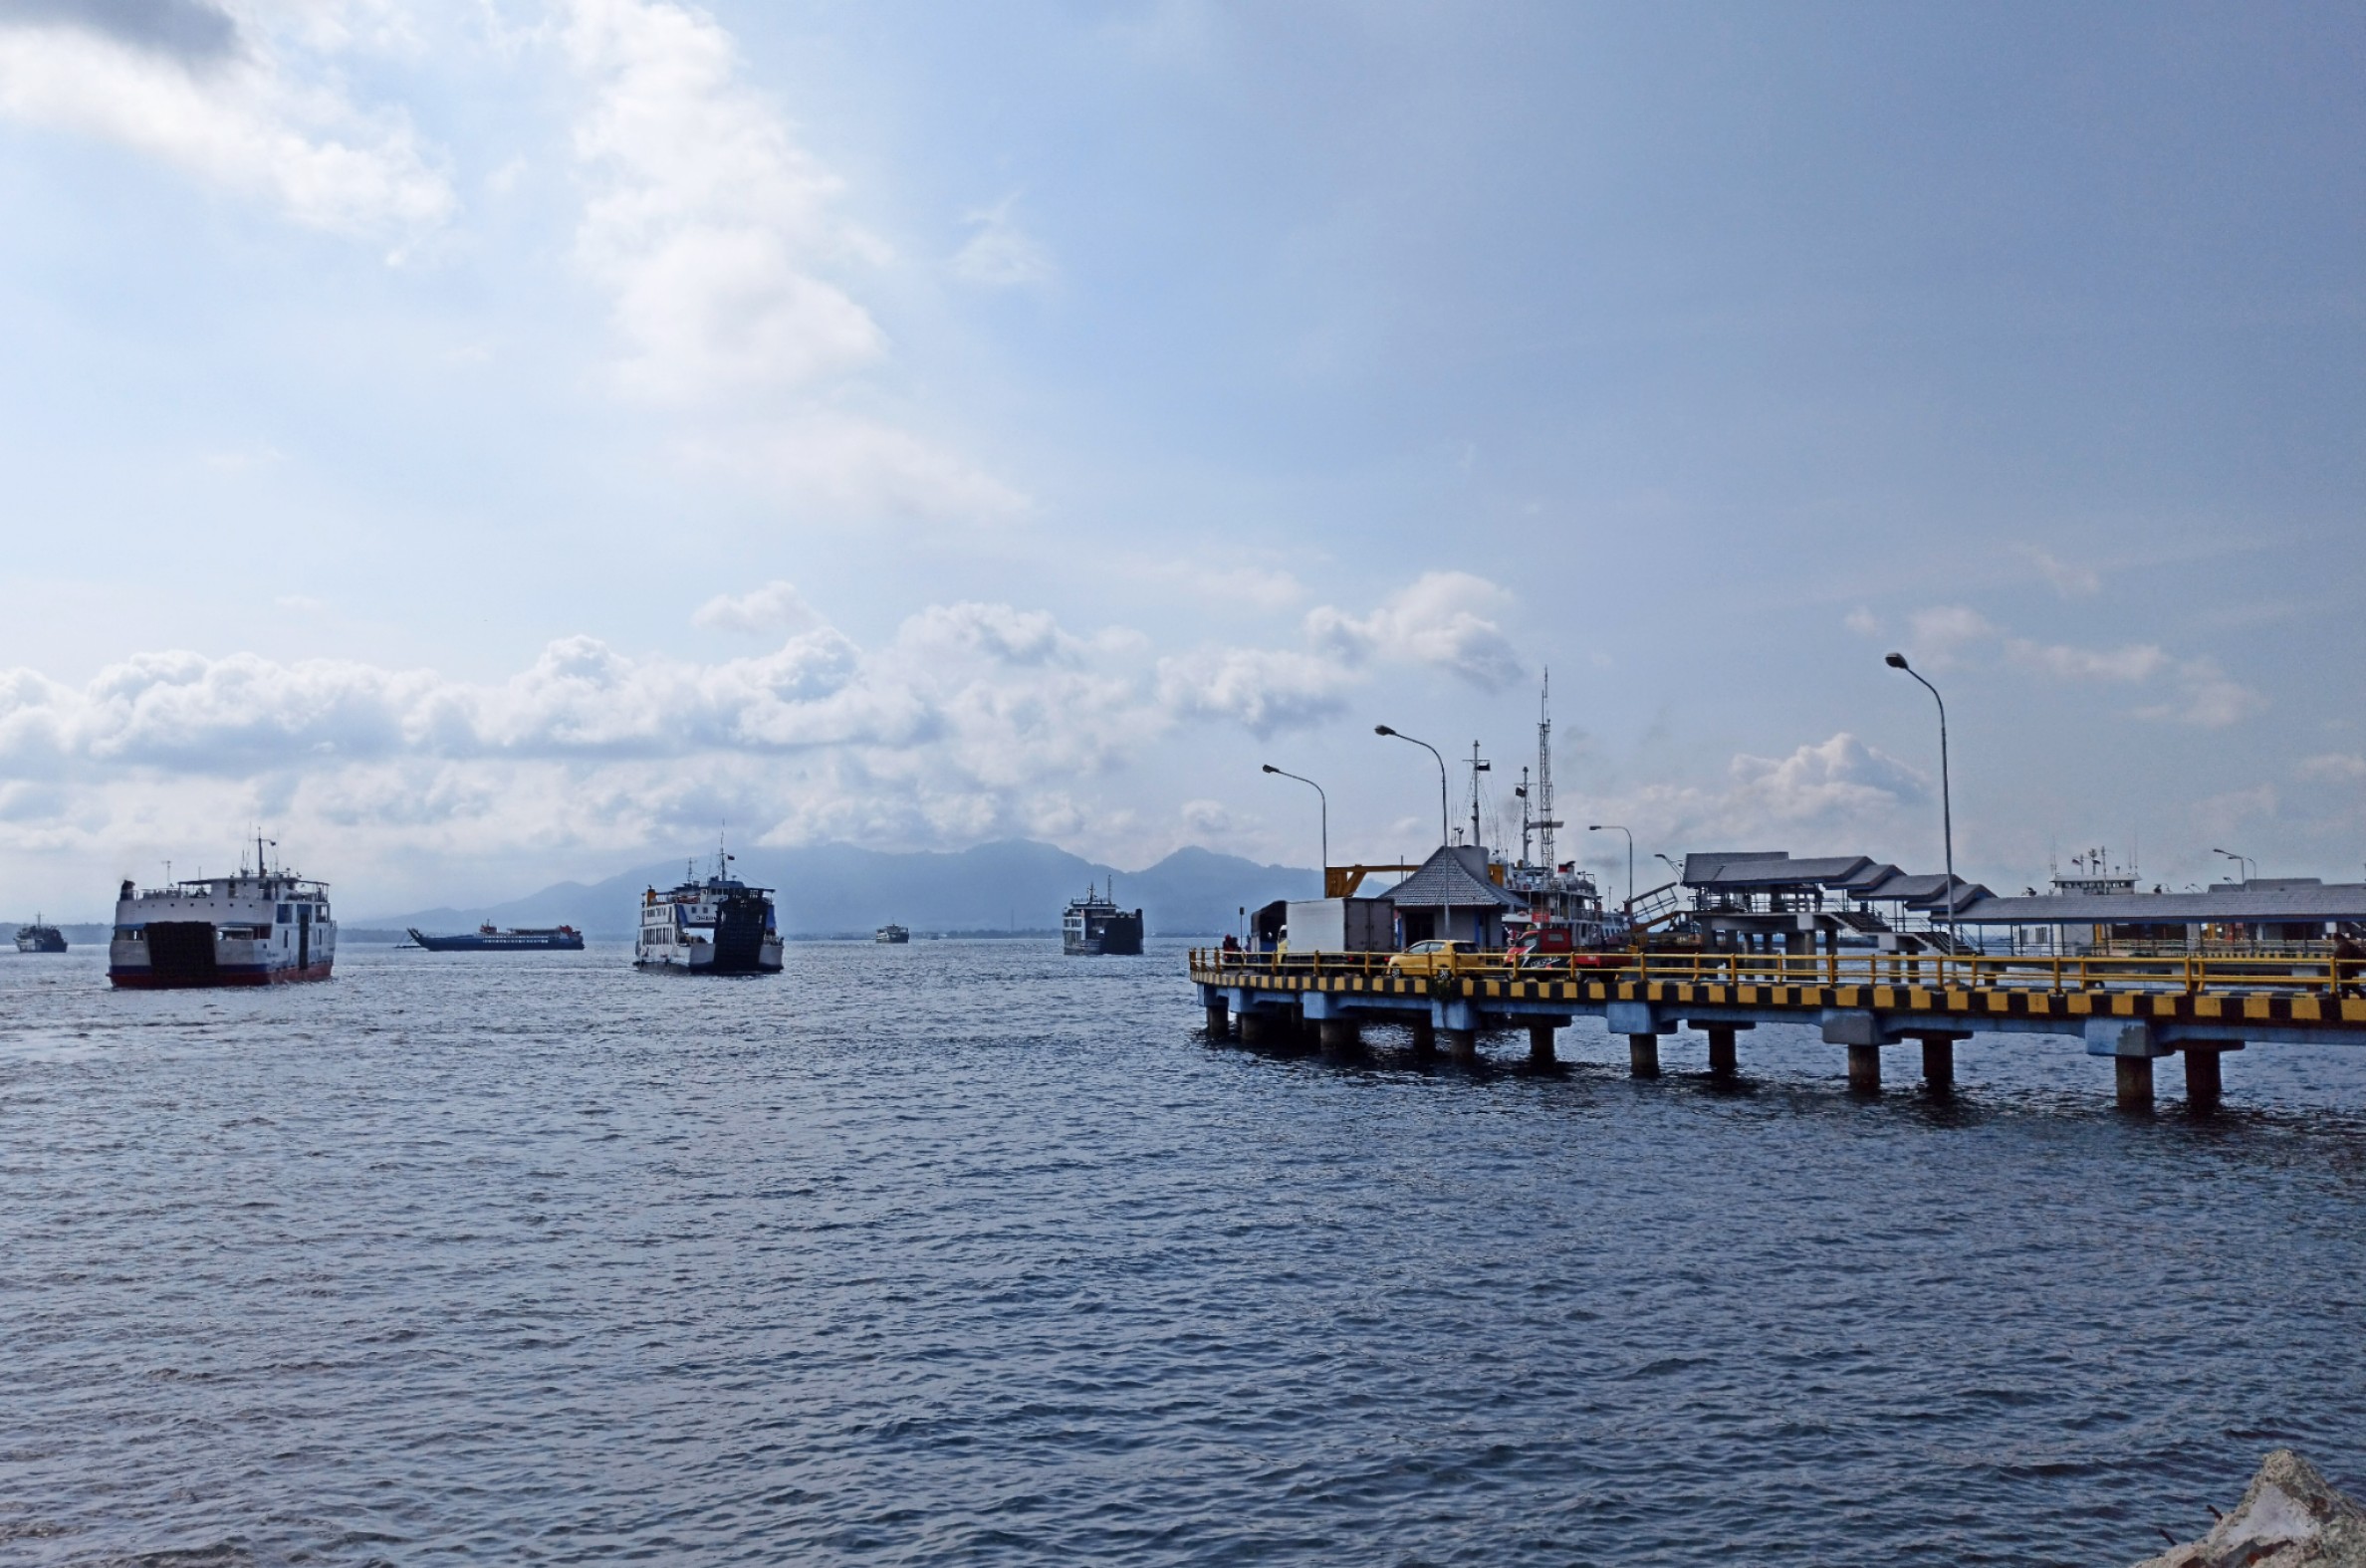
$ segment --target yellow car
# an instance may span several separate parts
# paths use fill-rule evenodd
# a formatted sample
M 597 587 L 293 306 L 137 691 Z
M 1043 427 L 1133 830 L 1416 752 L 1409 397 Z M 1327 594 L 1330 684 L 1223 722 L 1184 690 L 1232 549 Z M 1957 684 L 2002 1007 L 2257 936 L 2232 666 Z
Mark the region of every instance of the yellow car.
M 1476 943 L 1462 940 L 1427 940 L 1417 942 L 1389 959 L 1387 967 L 1390 973 L 1404 975 L 1431 975 L 1450 974 L 1475 959 L 1479 952 Z

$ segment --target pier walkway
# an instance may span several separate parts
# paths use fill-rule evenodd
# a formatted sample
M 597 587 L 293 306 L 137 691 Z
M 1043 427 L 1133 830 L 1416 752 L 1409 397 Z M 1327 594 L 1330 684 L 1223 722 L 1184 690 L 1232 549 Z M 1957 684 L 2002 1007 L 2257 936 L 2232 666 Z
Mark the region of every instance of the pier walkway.
M 1386 953 L 1265 954 L 1198 949 L 1188 959 L 1213 1039 L 1239 1034 L 1252 1045 L 1310 1034 L 1331 1051 L 1355 1050 L 1365 1021 L 1410 1025 L 1416 1055 L 1439 1049 L 1473 1062 L 1484 1029 L 1527 1028 L 1532 1064 L 1554 1062 L 1553 1032 L 1581 1015 L 1602 1017 L 1610 1032 L 1628 1035 L 1633 1073 L 1657 1076 L 1659 1038 L 1685 1027 L 1707 1034 L 1712 1075 L 1738 1072 L 1738 1033 L 1765 1022 L 1817 1024 L 1826 1043 L 1845 1047 L 1851 1088 L 1879 1092 L 1882 1046 L 1920 1043 L 1924 1080 L 1936 1091 L 1952 1087 L 1954 1044 L 1978 1034 L 2050 1034 L 2080 1038 L 2088 1053 L 2114 1058 L 2118 1103 L 2133 1110 L 2152 1104 L 2155 1059 L 2183 1055 L 2189 1108 L 2208 1111 L 2219 1103 L 2222 1054 L 2263 1042 L 2366 1044 L 2366 963 L 2319 957 L 2065 958 L 1866 954 L 1782 955 L 1733 952 L 1580 954 L 1509 962 L 1498 953 L 1459 958 L 1449 973 L 1409 973 Z

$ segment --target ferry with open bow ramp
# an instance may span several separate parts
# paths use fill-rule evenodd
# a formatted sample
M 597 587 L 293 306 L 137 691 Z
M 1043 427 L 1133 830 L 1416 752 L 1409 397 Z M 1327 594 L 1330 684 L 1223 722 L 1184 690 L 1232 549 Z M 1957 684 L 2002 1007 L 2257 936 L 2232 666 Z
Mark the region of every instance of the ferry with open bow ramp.
M 771 889 L 751 886 L 729 875 L 730 855 L 718 852 L 714 872 L 701 881 L 690 868 L 684 882 L 663 893 L 652 886 L 644 894 L 634 962 L 641 969 L 692 974 L 774 974 L 783 970 L 784 948 Z
M 1063 953 L 1069 956 L 1138 955 L 1142 952 L 1143 932 L 1142 910 L 1123 911 L 1113 902 L 1112 890 L 1104 891 L 1089 885 L 1085 895 L 1068 903 L 1063 919 Z
M 571 926 L 502 929 L 486 922 L 474 933 L 437 936 L 423 933 L 415 928 L 408 928 L 407 935 L 423 950 L 439 952 L 582 951 L 586 945 L 582 934 Z
M 277 870 L 250 872 L 243 869 L 234 875 L 176 881 L 157 888 L 138 889 L 129 878 L 121 883 L 110 946 L 109 978 L 117 988 L 173 989 L 266 985 L 330 979 L 338 940 L 326 883 Z

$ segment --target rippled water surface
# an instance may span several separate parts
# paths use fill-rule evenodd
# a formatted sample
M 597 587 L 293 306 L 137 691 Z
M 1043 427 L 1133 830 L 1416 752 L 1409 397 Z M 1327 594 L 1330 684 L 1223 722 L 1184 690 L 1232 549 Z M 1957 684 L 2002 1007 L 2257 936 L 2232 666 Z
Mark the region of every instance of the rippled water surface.
M 1623 1045 L 1588 1020 L 1561 1034 L 1561 1074 L 1513 1071 L 1526 1038 L 1490 1041 L 1497 1069 L 1410 1071 L 1383 1034 L 1360 1066 L 1209 1046 L 1173 945 L 1140 959 L 1063 960 L 1041 943 L 795 946 L 786 976 L 729 982 L 637 976 L 622 954 L 449 956 L 349 946 L 330 985 L 255 992 L 110 994 L 98 953 L 0 960 L 0 1561 L 544 1562 L 630 1557 L 681 1562 L 2115 1563 L 2204 1531 L 2270 1446 L 2292 1443 L 2353 1486 L 2366 1475 L 2366 1063 L 2338 1049 L 2256 1046 L 2227 1060 L 2228 1114 L 2188 1124 L 2165 1062 L 2161 1115 L 2113 1113 L 2107 1064 L 2065 1039 L 1961 1047 L 1956 1103 L 1846 1097 L 1839 1050 L 1791 1028 L 1743 1036 L 1744 1088 L 1713 1089 L 1697 1036 L 1667 1042 L 1668 1078 L 1630 1082 Z

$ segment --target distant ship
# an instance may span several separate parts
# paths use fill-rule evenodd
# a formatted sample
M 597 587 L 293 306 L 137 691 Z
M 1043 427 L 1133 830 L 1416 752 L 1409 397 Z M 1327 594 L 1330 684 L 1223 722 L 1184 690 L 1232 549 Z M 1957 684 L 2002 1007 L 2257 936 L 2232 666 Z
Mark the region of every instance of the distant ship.
M 1063 921 L 1063 950 L 1065 955 L 1140 955 L 1143 941 L 1143 916 L 1139 908 L 1129 913 L 1119 909 L 1106 893 L 1098 893 L 1089 885 L 1085 897 L 1069 902 Z
M 683 883 L 664 893 L 649 887 L 644 896 L 634 954 L 637 968 L 700 974 L 779 973 L 783 968 L 784 950 L 770 889 L 749 886 L 728 874 L 732 856 L 719 850 L 714 872 L 701 882 L 690 867 Z
M 330 979 L 338 940 L 325 883 L 280 871 L 242 871 L 232 876 L 179 881 L 139 891 L 128 878 L 121 883 L 110 947 L 110 981 L 120 989 L 163 989 L 252 986 Z
M 407 933 L 420 948 L 436 952 L 584 950 L 584 937 L 573 927 L 499 929 L 486 922 L 474 933 L 440 936 L 427 935 L 413 927 Z
M 907 928 L 901 925 L 891 923 L 878 928 L 874 936 L 874 942 L 880 944 L 898 945 L 909 944 L 910 934 Z
M 68 943 L 62 932 L 57 927 L 45 923 L 37 913 L 35 921 L 16 930 L 15 937 L 17 950 L 21 953 L 63 953 L 68 951 Z

